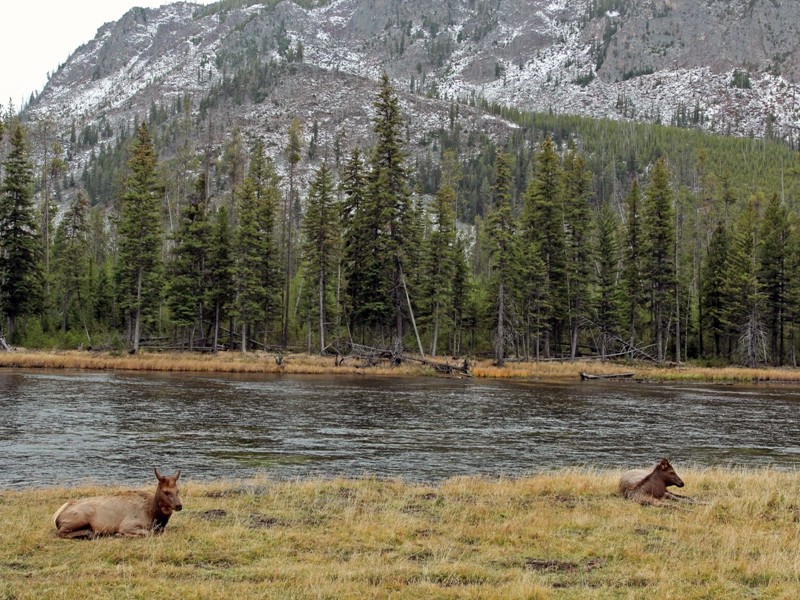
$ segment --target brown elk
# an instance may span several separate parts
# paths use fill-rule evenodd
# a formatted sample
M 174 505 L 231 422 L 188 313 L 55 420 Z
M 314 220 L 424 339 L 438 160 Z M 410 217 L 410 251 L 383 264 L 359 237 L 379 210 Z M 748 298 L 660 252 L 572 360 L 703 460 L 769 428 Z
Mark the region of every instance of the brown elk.
M 183 510 L 177 487 L 180 469 L 172 477 L 160 475 L 158 468 L 154 469 L 158 484 L 155 494 L 142 491 L 128 491 L 113 495 L 94 497 L 68 501 L 57 510 L 53 518 L 59 537 L 92 539 L 97 536 L 114 535 L 133 537 L 162 533 L 173 512 Z
M 622 496 L 647 504 L 658 504 L 663 500 L 687 500 L 691 502 L 691 498 L 669 492 L 666 488 L 670 486 L 683 487 L 684 483 L 666 458 L 664 458 L 651 470 L 636 469 L 625 472 L 620 478 L 618 490 Z

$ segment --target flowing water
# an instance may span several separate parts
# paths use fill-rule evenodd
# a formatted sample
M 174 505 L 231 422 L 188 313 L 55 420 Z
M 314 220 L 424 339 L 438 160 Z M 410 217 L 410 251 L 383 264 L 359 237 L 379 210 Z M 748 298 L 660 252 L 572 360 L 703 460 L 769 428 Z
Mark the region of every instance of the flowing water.
M 740 465 L 797 468 L 800 464 L 800 387 L 780 386 L 649 385 L 628 381 L 598 381 L 555 384 L 466 379 L 306 376 L 246 376 L 0 370 L 0 489 L 86 483 L 141 483 L 151 479 L 153 465 L 168 473 L 179 467 L 191 479 L 244 478 L 263 473 L 276 478 L 373 475 L 431 482 L 458 475 L 519 476 L 564 466 L 647 467 L 664 455 L 680 466 Z

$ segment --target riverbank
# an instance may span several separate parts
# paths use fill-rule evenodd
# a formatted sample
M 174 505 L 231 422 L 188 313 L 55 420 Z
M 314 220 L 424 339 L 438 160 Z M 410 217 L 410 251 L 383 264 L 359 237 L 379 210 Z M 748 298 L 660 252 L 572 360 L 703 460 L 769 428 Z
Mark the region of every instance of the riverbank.
M 181 488 L 184 510 L 174 515 L 163 535 L 146 539 L 101 539 L 90 542 L 57 539 L 50 515 L 68 498 L 107 493 L 109 488 L 53 489 L 0 493 L 0 597 L 13 598 L 278 598 L 481 598 L 485 599 L 580 598 L 791 598 L 800 588 L 800 506 L 794 494 L 800 484 L 798 472 L 758 471 L 678 470 L 686 484 L 682 491 L 700 502 L 675 509 L 641 506 L 614 495 L 619 472 L 561 471 L 514 480 L 452 479 L 434 487 L 398 481 L 360 480 L 253 481 L 228 483 L 195 483 L 187 472 Z
M 386 361 L 366 367 L 363 360 L 352 357 L 321 356 L 297 353 L 280 355 L 262 352 L 252 352 L 245 355 L 235 352 L 223 352 L 218 354 L 141 352 L 137 356 L 115 352 L 18 350 L 11 352 L 0 352 L 0 368 L 27 368 L 187 372 L 205 373 L 320 374 L 366 374 L 378 376 L 420 376 L 437 374 L 435 368 L 416 362 L 408 361 L 398 365 L 391 365 Z M 661 381 L 732 382 L 800 382 L 800 368 L 775 368 L 708 367 L 691 364 L 658 367 L 649 363 L 583 361 L 508 362 L 504 368 L 496 367 L 492 360 L 469 361 L 471 376 L 489 378 L 560 380 L 576 380 L 585 372 L 601 375 L 610 375 L 633 372 L 633 380 Z M 460 368 L 465 360 L 448 357 L 436 357 L 434 361 Z

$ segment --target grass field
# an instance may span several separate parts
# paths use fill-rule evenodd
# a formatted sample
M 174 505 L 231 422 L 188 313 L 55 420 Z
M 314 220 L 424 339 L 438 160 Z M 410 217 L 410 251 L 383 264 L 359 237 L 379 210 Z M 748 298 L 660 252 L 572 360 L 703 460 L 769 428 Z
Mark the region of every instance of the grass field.
M 66 498 L 110 492 L 103 488 L 0 491 L 0 598 L 181 598 L 273 598 L 324 599 L 395 598 L 479 598 L 494 599 L 555 598 L 797 598 L 800 593 L 800 477 L 797 472 L 678 470 L 687 485 L 681 490 L 699 501 L 672 509 L 639 505 L 614 495 L 619 472 L 557 471 L 522 479 L 457 478 L 434 486 L 371 479 L 194 483 L 186 473 L 181 493 L 185 510 L 174 515 L 163 535 L 142 539 L 105 538 L 92 541 L 58 540 L 50 517 Z

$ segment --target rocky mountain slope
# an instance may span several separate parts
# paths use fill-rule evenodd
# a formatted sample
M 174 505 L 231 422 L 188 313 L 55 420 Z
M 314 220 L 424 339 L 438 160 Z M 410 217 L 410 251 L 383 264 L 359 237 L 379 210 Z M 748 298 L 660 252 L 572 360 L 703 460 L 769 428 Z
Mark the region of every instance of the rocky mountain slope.
M 335 135 L 347 135 L 352 140 L 369 135 L 370 105 L 379 75 L 388 72 L 416 126 L 409 136 L 420 136 L 452 119 L 452 102 L 461 102 L 458 117 L 467 130 L 506 126 L 469 108 L 480 100 L 524 109 L 692 126 L 735 135 L 773 135 L 796 139 L 800 128 L 800 36 L 800 2 L 784 0 L 292 0 L 276 1 L 228 0 L 204 7 L 182 2 L 155 9 L 134 8 L 116 22 L 101 26 L 94 39 L 77 49 L 53 76 L 37 99 L 24 112 L 31 122 L 48 116 L 67 128 L 106 127 L 112 137 L 119 125 L 144 117 L 154 104 L 167 105 L 190 95 L 195 117 L 220 131 L 237 124 L 279 145 L 291 118 L 298 115 L 307 131 L 316 122 L 320 146 L 330 145 Z

